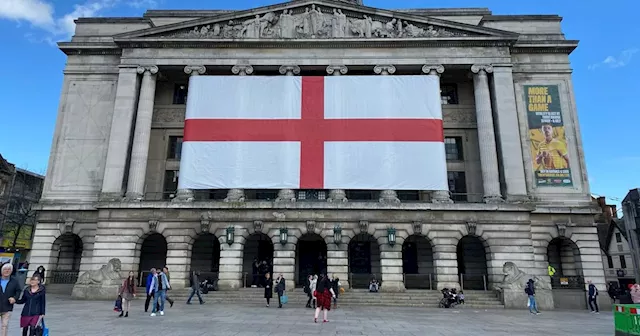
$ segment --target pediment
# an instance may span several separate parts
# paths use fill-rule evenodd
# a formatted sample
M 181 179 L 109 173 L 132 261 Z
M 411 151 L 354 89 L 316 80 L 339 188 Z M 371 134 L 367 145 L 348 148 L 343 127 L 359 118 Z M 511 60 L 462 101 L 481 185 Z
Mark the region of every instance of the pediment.
M 235 12 L 122 34 L 114 37 L 115 41 L 138 40 L 229 40 L 237 41 L 246 40 L 299 40 L 318 39 L 322 40 L 341 39 L 495 39 L 514 40 L 518 37 L 515 33 L 433 18 L 416 16 L 410 14 L 368 7 L 337 0 L 299 0 L 280 4 Z

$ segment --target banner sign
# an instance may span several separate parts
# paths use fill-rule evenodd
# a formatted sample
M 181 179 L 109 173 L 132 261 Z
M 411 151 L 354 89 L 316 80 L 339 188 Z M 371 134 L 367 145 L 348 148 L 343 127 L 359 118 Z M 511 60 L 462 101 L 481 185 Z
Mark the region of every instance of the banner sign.
M 552 186 L 567 187 L 573 185 L 569 160 L 567 143 L 562 115 L 558 85 L 525 85 L 525 98 L 531 146 L 531 153 L 535 182 L 536 186 Z

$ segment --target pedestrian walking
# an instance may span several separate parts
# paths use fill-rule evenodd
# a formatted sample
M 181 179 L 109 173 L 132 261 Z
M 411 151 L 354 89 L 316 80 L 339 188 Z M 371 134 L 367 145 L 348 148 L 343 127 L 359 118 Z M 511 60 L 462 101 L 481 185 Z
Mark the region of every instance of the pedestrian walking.
M 591 313 L 599 314 L 599 309 L 597 301 L 598 291 L 596 287 L 592 282 L 593 281 L 588 281 L 588 294 L 589 298 L 588 300 L 589 306 L 591 310 Z M 594 308 L 595 305 L 595 310 Z
M 152 281 L 157 272 L 155 268 L 150 268 L 150 272 L 146 278 L 146 292 L 145 309 L 145 313 L 149 312 L 148 311 L 149 306 L 150 302 L 153 298 L 155 293 L 151 287 Z
M 254 260 L 252 264 L 252 282 L 251 287 L 254 288 L 258 287 L 260 281 L 259 277 L 259 273 L 260 263 L 257 258 L 254 258 Z
M 285 294 L 286 286 L 286 282 L 284 276 L 280 274 L 277 280 L 276 289 L 275 287 L 278 297 L 278 302 L 279 304 L 278 308 L 282 308 L 282 298 Z
M 316 309 L 317 301 L 316 294 L 316 290 L 318 279 L 318 275 L 314 275 L 312 279 L 310 288 L 312 297 L 312 308 L 315 309 Z
M 311 289 L 311 284 L 313 279 L 313 275 L 309 275 L 306 280 L 305 283 L 304 287 L 304 291 L 307 295 L 308 299 L 305 307 L 307 308 L 311 308 L 311 302 L 313 298 L 312 292 Z
M 334 292 L 333 302 L 334 304 L 334 309 L 337 308 L 337 301 L 339 296 L 340 290 L 340 281 L 338 277 L 337 278 L 335 274 L 332 277 L 332 282 L 331 280 L 332 286 L 332 288 Z
M 22 285 L 17 282 L 11 275 L 13 271 L 13 266 L 9 263 L 5 263 L 0 269 L 1 276 L 0 281 L 0 285 L 2 289 L 2 293 L 0 293 L 0 319 L 1 323 L 0 330 L 0 336 L 8 336 L 8 327 L 13 307 L 17 300 L 20 296 L 22 291 Z
M 187 300 L 186 304 L 191 304 L 191 300 L 195 294 L 198 297 L 200 304 L 204 304 L 204 301 L 200 293 L 200 289 L 199 272 L 194 271 L 193 270 L 190 278 L 191 292 L 191 293 Z
M 169 302 L 171 308 L 173 307 L 174 301 L 173 299 L 169 297 L 168 292 L 169 291 L 172 289 L 168 287 L 166 297 L 166 301 Z M 165 266 L 163 269 L 164 274 L 166 275 L 167 279 L 168 282 L 171 283 L 169 271 L 168 267 Z
M 320 310 L 323 310 L 323 323 L 329 322 L 328 319 L 328 312 L 331 308 L 331 302 L 333 297 L 335 297 L 335 294 L 331 285 L 331 282 L 326 274 L 321 274 L 316 286 L 315 296 L 317 300 L 317 306 L 314 317 L 314 322 L 317 323 L 318 315 L 319 317 Z
M 40 265 L 36 270 L 33 275 L 33 276 L 37 276 L 39 278 L 40 284 L 45 285 L 46 283 L 45 273 L 45 269 L 44 266 Z
M 45 287 L 40 282 L 40 278 L 36 275 L 32 276 L 28 287 L 24 289 L 22 296 L 19 300 L 16 301 L 17 304 L 24 304 L 21 315 L 20 322 L 20 326 L 22 328 L 22 336 L 32 335 L 36 335 L 35 330 L 41 318 L 44 318 L 46 309 L 46 296 Z
M 265 279 L 262 281 L 264 284 L 264 299 L 265 297 L 267 303 L 266 306 L 267 307 L 271 306 L 270 305 L 270 299 L 272 298 L 274 289 L 273 288 L 273 280 L 271 277 L 270 273 L 267 272 L 265 275 Z
M 129 317 L 130 303 L 136 295 L 135 277 L 133 271 L 130 271 L 127 278 L 123 282 L 120 289 L 119 294 L 123 301 L 122 306 L 122 310 L 119 317 Z
M 170 284 L 165 274 L 161 270 L 153 276 L 150 288 L 155 293 L 153 297 L 153 301 L 152 312 L 150 316 L 156 316 L 156 313 L 159 309 L 159 313 L 162 317 L 164 314 L 164 308 L 166 297 L 166 291 L 170 288 Z
M 526 286 L 525 291 L 525 292 L 528 296 L 529 300 L 528 301 L 528 306 L 531 314 L 535 314 L 536 315 L 540 314 L 540 313 L 537 307 L 537 303 L 535 297 L 535 290 L 534 281 L 533 279 L 529 279 Z

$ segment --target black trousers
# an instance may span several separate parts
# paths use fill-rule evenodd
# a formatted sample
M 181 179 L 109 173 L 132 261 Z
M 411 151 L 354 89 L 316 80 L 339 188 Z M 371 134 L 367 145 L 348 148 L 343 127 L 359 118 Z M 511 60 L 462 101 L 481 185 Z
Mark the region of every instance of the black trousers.
M 599 308 L 597 302 L 597 297 L 593 296 L 595 297 L 589 297 L 588 304 L 589 302 L 589 306 L 591 310 L 592 311 L 599 312 Z M 594 311 L 594 307 L 595 305 L 595 309 Z
M 307 307 L 311 306 L 311 302 L 313 298 L 311 293 L 307 293 L 308 297 L 308 300 L 306 305 Z
M 282 307 L 281 296 L 282 293 L 280 292 L 276 293 L 278 294 L 278 303 L 280 308 Z
M 147 294 L 145 302 L 145 312 L 148 312 L 149 305 L 154 296 L 154 292 L 153 292 L 150 294 L 147 293 Z

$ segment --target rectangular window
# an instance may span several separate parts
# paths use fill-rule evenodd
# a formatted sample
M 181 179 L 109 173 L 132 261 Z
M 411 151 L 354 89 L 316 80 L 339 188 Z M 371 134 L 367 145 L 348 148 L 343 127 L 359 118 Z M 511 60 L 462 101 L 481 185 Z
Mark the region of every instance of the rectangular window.
M 420 199 L 420 192 L 416 190 L 399 190 L 397 191 L 398 199 L 404 202 L 405 201 L 419 201 Z
M 379 199 L 380 191 L 370 190 L 346 190 L 347 199 L 350 201 L 369 201 L 373 200 L 378 201 Z
M 163 190 L 163 199 L 170 199 L 174 198 L 177 191 L 179 174 L 179 171 L 175 170 L 166 170 L 165 173 L 164 183 Z
M 260 200 L 275 201 L 277 198 L 278 194 L 278 190 L 265 189 L 263 190 L 255 190 L 255 198 L 256 200 Z
M 454 104 L 459 104 L 458 100 L 457 85 L 455 84 L 442 84 L 441 87 L 441 100 L 443 105 Z
M 613 262 L 613 258 L 611 256 L 607 256 L 608 269 L 609 268 L 614 268 Z
M 446 160 L 463 160 L 462 141 L 462 137 L 445 137 L 444 142 L 445 146 Z
M 180 160 L 183 140 L 183 136 L 169 136 L 169 141 L 167 158 L 170 159 Z
M 447 173 L 448 177 L 449 190 L 451 193 L 452 200 L 460 202 L 466 202 L 467 198 L 466 179 L 465 172 L 460 172 L 452 171 Z
M 186 104 L 187 97 L 187 93 L 188 89 L 186 84 L 175 84 L 174 88 L 173 103 L 175 105 L 182 105 Z
M 617 232 L 619 233 L 615 233 L 615 238 L 617 243 L 621 243 L 622 242 L 621 233 Z
M 625 269 L 627 268 L 626 261 L 626 259 L 624 255 L 620 255 L 619 257 L 620 261 L 620 266 L 621 264 L 620 268 Z
M 328 195 L 327 191 L 323 190 L 317 190 L 311 189 L 313 190 L 298 190 L 297 193 L 297 200 L 304 201 L 324 201 L 327 199 Z

